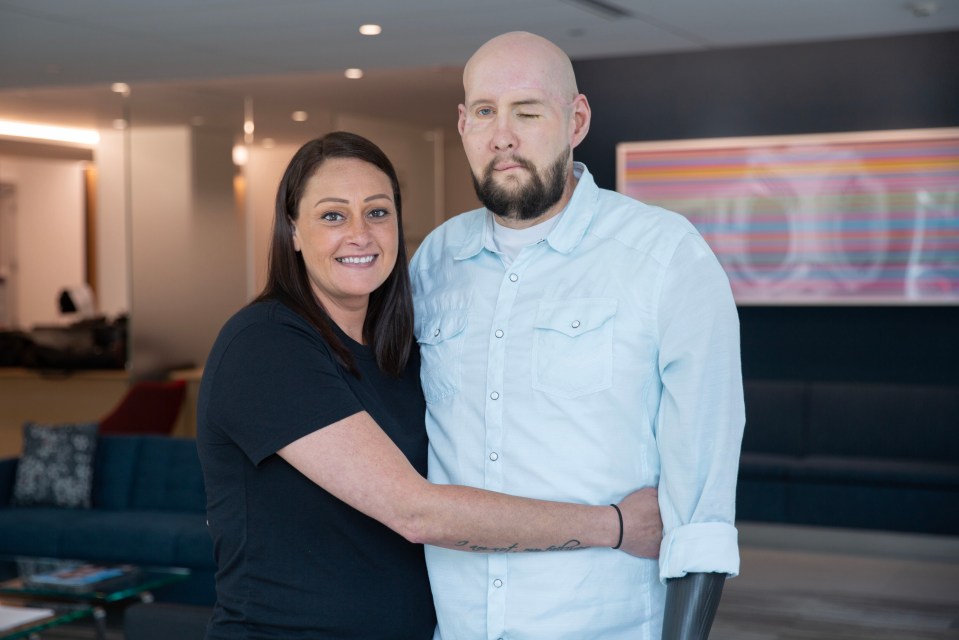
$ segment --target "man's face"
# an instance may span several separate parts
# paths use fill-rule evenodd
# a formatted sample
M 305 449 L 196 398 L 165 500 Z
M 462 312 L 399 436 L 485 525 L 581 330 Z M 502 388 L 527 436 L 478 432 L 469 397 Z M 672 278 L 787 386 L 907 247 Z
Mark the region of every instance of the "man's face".
M 474 65 L 468 70 L 464 82 L 466 93 L 465 103 L 459 107 L 459 127 L 479 198 L 494 213 L 515 220 L 530 220 L 562 207 L 569 183 L 573 127 L 570 106 L 544 85 L 547 79 L 520 63 L 504 64 L 502 60 L 488 59 Z

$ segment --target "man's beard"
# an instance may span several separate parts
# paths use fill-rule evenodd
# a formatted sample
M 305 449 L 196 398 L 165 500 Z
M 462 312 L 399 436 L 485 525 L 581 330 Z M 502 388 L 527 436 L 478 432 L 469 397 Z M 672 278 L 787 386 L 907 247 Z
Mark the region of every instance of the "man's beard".
M 566 148 L 541 176 L 529 160 L 513 155 L 508 159 L 529 171 L 529 180 L 524 184 L 519 184 L 513 190 L 497 184 L 493 180 L 494 164 L 503 159 L 494 159 L 485 168 L 482 181 L 478 180 L 476 175 L 472 174 L 474 188 L 479 199 L 485 207 L 495 214 L 505 218 L 519 220 L 531 220 L 537 218 L 560 200 L 564 192 L 568 173 L 570 148 Z

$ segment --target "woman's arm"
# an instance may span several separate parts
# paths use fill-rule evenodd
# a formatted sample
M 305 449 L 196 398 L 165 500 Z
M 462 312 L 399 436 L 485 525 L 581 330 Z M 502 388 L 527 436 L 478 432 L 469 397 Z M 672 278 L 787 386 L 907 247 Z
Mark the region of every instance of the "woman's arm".
M 360 412 L 309 434 L 278 451 L 279 455 L 319 486 L 356 509 L 381 522 L 412 542 L 475 552 L 507 552 L 542 551 L 615 546 L 620 534 L 620 522 L 615 510 L 609 506 L 594 506 L 526 499 L 464 486 L 432 484 L 419 475 L 395 445 L 366 412 Z M 627 497 L 620 505 L 623 514 L 624 534 L 621 549 L 633 555 L 650 558 L 658 557 L 662 535 L 657 496 L 654 489 L 644 489 Z

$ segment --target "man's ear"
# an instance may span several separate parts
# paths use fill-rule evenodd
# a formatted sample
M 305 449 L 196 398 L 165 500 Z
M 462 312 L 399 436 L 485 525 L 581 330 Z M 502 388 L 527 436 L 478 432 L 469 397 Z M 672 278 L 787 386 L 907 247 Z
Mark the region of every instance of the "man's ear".
M 462 136 L 464 132 L 465 127 L 466 115 L 466 108 L 464 104 L 458 104 L 458 119 L 457 128 L 460 135 Z
M 574 148 L 580 144 L 588 132 L 591 119 L 591 110 L 585 95 L 579 93 L 573 100 L 570 126 L 571 148 Z

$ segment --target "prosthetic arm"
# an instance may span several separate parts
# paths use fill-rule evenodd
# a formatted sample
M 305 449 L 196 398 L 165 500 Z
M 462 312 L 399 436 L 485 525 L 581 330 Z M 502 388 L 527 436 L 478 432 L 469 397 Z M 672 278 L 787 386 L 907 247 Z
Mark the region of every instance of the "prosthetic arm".
M 708 636 L 721 596 L 726 575 L 722 573 L 690 573 L 683 577 L 668 579 L 662 640 L 706 640 Z

